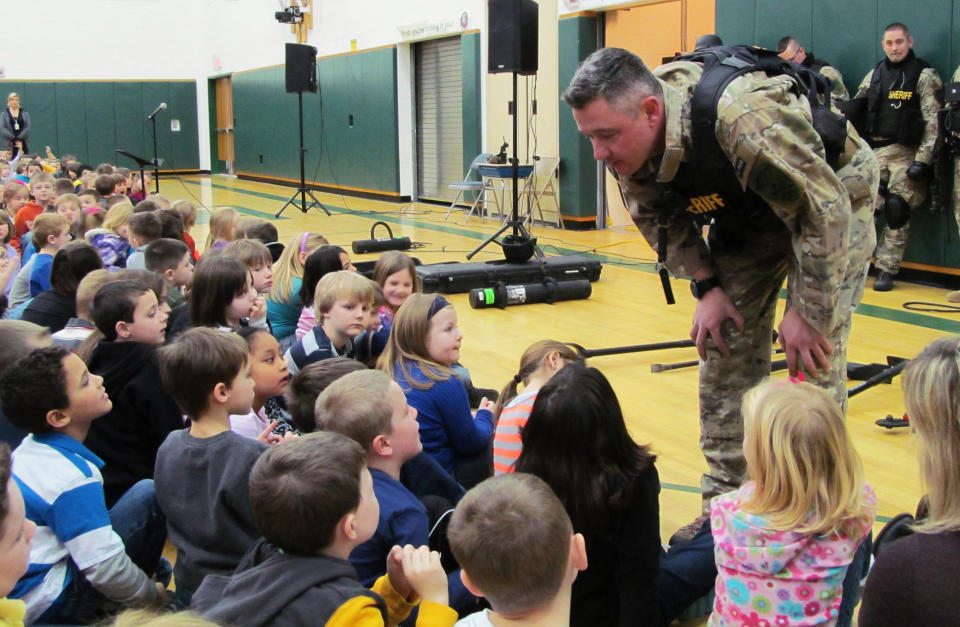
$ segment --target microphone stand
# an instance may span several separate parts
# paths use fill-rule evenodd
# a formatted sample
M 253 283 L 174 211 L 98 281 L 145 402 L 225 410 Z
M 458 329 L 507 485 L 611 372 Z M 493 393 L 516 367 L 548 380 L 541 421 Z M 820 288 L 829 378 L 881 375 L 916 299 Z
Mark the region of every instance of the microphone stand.
M 158 152 L 157 141 L 156 118 L 158 112 L 150 116 L 150 120 L 152 125 L 153 147 L 153 164 L 154 170 L 155 194 L 159 194 L 159 173 Z M 147 193 L 145 189 L 143 193 Z M 144 183 L 141 180 L 141 185 Z

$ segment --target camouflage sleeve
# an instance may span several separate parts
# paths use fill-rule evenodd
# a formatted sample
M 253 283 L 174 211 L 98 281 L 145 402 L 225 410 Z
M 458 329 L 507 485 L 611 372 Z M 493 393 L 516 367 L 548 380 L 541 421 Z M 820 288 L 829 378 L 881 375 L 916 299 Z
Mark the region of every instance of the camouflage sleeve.
M 920 106 L 925 125 L 923 138 L 916 152 L 915 160 L 923 163 L 930 164 L 932 160 L 933 150 L 938 132 L 938 118 L 937 113 L 942 106 L 942 100 L 943 84 L 935 69 L 926 67 L 922 72 L 919 78 L 917 88 L 921 99 Z
M 831 96 L 834 101 L 849 99 L 849 95 L 846 87 L 844 83 L 842 74 L 835 68 L 831 66 L 823 66 L 819 72 L 829 79 L 832 85 Z
M 666 266 L 674 276 L 689 277 L 702 269 L 712 269 L 709 252 L 700 230 L 692 220 L 674 213 L 669 225 Z M 628 181 L 621 183 L 620 188 L 624 203 L 635 224 L 656 253 L 658 245 L 658 219 L 659 193 L 655 185 L 640 185 Z
M 841 282 L 848 264 L 848 231 L 850 227 L 851 211 L 849 196 L 841 181 L 825 160 L 822 144 L 813 127 L 808 104 L 790 92 L 790 81 L 784 77 L 757 80 L 746 77 L 730 99 L 729 95 L 737 80 L 725 91 L 718 108 L 717 138 L 740 177 L 740 182 L 763 198 L 792 232 L 793 261 L 790 265 L 790 304 L 812 327 L 825 334 L 835 327 L 840 314 L 837 310 Z
M 960 66 L 958 66 L 953 75 L 951 79 L 951 82 L 960 82 Z
M 854 97 L 860 97 L 866 95 L 873 75 L 873 70 L 870 70 L 861 82 Z

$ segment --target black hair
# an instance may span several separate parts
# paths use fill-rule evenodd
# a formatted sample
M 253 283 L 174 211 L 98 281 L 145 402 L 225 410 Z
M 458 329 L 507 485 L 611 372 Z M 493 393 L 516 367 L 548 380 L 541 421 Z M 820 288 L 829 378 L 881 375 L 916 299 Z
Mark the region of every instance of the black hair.
M 53 258 L 50 281 L 52 290 L 62 296 L 75 297 L 79 282 L 90 272 L 103 268 L 103 262 L 97 250 L 86 241 L 75 241 L 67 244 L 58 251 Z
M 176 269 L 182 261 L 185 255 L 189 253 L 189 248 L 185 243 L 178 239 L 163 237 L 148 244 L 144 252 L 145 263 L 148 270 L 162 273 L 168 270 Z
M 575 530 L 579 532 L 602 532 L 615 520 L 614 512 L 625 509 L 632 503 L 633 495 L 632 483 L 637 475 L 651 468 L 655 459 L 648 447 L 639 445 L 632 439 L 626 427 L 617 397 L 609 382 L 599 370 L 579 363 L 571 363 L 564 367 L 543 386 L 538 394 L 528 421 L 522 432 L 522 451 L 515 467 L 516 471 L 534 474 L 550 485 L 570 515 Z
M 95 325 L 108 341 L 114 341 L 117 337 L 116 324 L 121 321 L 132 322 L 137 299 L 146 292 L 151 291 L 147 284 L 142 281 L 133 279 L 123 279 L 105 284 L 95 295 L 93 303 L 93 316 Z
M 15 426 L 30 433 L 41 434 L 52 430 L 47 420 L 47 415 L 51 410 L 64 409 L 69 406 L 66 378 L 63 361 L 70 353 L 61 346 L 52 346 L 34 350 L 16 362 L 0 376 L 0 405 L 6 418 Z
M 184 226 L 182 218 L 176 211 L 166 210 L 161 210 L 158 212 L 161 222 L 161 237 L 182 241 Z
M 301 289 L 299 293 L 300 302 L 303 307 L 313 307 L 316 287 L 322 277 L 331 272 L 343 270 L 343 263 L 340 258 L 340 254 L 346 254 L 343 248 L 338 246 L 324 245 L 312 252 L 305 261 Z

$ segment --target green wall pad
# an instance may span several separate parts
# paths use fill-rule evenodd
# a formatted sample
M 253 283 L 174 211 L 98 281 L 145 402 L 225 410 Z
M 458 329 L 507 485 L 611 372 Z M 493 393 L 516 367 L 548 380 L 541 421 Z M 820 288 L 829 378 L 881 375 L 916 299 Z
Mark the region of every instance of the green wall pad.
M 319 93 L 303 92 L 305 163 L 305 180 L 334 188 L 399 195 L 399 161 L 396 89 L 396 47 L 318 59 Z M 232 78 L 235 127 L 235 168 L 238 174 L 299 181 L 298 94 L 285 92 L 285 67 L 278 66 L 234 74 Z
M 596 228 L 597 168 L 590 142 L 579 133 L 569 107 L 561 101 L 559 115 L 559 150 L 560 154 L 559 189 L 559 205 L 562 209 L 565 226 L 569 228 Z M 559 20 L 558 81 L 560 91 L 565 90 L 581 61 L 598 48 L 598 20 L 603 17 L 578 16 Z
M 30 151 L 42 154 L 49 145 L 55 154 L 74 154 L 82 161 L 94 165 L 106 162 L 133 169 L 137 166 L 132 160 L 116 154 L 115 149 L 122 149 L 148 159 L 154 157 L 151 125 L 147 117 L 161 102 L 167 102 L 167 108 L 157 116 L 157 136 L 158 156 L 164 160 L 162 170 L 198 170 L 199 161 L 196 83 L 192 81 L 1 81 L 0 90 L 5 94 L 14 91 L 20 93 L 22 106 L 31 115 Z M 179 132 L 171 132 L 171 119 L 180 121 Z

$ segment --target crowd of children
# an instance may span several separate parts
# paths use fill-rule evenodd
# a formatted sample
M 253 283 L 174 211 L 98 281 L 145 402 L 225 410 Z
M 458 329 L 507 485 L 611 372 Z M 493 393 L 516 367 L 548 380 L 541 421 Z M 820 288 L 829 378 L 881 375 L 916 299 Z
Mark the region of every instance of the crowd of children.
M 766 382 L 743 398 L 747 483 L 713 500 L 710 522 L 694 539 L 667 549 L 661 545 L 656 456 L 630 436 L 611 383 L 568 345 L 548 339 L 531 343 L 501 393 L 474 389 L 461 362 L 462 334 L 453 305 L 442 296 L 422 294 L 414 260 L 397 250 L 383 254 L 367 279 L 346 254 L 316 232 L 299 233 L 282 245 L 269 222 L 241 219 L 233 207 L 213 210 L 206 245 L 199 252 L 189 232 L 198 218 L 194 203 L 148 195 L 137 177 L 106 164 L 94 169 L 64 158 L 58 177 L 24 155 L 2 192 L 0 281 L 7 319 L 0 321 L 0 437 L 11 445 L 0 447 L 0 617 L 9 624 L 81 624 L 106 619 L 129 606 L 181 612 L 182 624 L 263 625 L 517 625 L 667 625 L 698 599 L 713 598 L 709 625 L 850 625 L 867 563 L 876 501 L 845 428 L 841 410 L 827 393 L 807 383 Z M 904 388 L 921 444 L 921 469 L 930 495 L 912 536 L 886 547 L 866 585 L 861 625 L 909 623 L 892 589 L 905 572 L 917 590 L 938 564 L 953 563 L 960 529 L 960 340 L 936 342 L 907 368 Z M 910 601 L 922 624 L 947 624 L 957 586 L 951 581 Z M 174 566 L 160 556 L 166 541 L 177 549 Z

